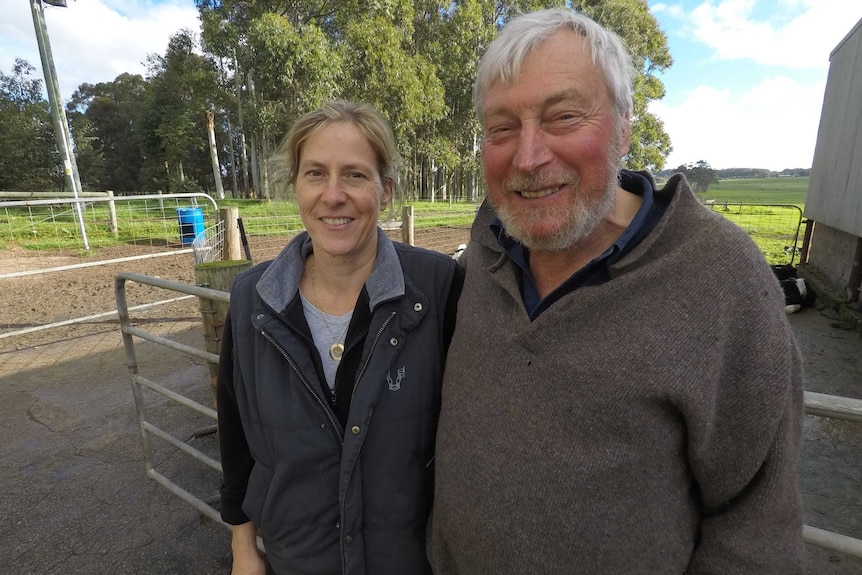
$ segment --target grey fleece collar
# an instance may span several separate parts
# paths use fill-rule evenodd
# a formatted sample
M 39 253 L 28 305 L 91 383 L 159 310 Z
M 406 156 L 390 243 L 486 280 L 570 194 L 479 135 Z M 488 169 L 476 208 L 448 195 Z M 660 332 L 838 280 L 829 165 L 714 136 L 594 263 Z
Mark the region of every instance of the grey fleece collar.
M 307 256 L 313 251 L 311 239 L 305 231 L 294 237 L 264 272 L 256 286 L 259 295 L 265 303 L 278 312 L 282 312 L 296 296 Z M 373 312 L 376 306 L 385 301 L 402 296 L 406 293 L 402 268 L 394 245 L 387 235 L 378 227 L 377 232 L 377 240 L 378 244 L 376 260 L 371 274 L 365 284 L 369 297 L 369 309 Z

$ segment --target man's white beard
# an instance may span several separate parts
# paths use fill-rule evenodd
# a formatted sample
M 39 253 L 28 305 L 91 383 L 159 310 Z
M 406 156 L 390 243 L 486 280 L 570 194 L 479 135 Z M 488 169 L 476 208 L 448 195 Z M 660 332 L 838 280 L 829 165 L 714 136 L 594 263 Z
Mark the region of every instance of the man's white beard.
M 511 190 L 534 190 L 543 189 L 549 182 L 566 183 L 571 187 L 569 193 L 575 195 L 575 201 L 565 206 L 529 209 L 511 210 L 504 204 L 494 206 L 508 234 L 516 239 L 527 248 L 534 251 L 559 252 L 567 249 L 590 235 L 614 206 L 618 184 L 619 162 L 611 160 L 606 167 L 606 182 L 603 190 L 580 190 L 580 176 L 575 172 L 552 175 L 548 174 L 520 177 L 503 183 L 504 193 L 516 193 Z M 539 237 L 528 232 L 546 217 L 557 221 L 562 220 L 563 224 L 558 230 L 549 236 Z

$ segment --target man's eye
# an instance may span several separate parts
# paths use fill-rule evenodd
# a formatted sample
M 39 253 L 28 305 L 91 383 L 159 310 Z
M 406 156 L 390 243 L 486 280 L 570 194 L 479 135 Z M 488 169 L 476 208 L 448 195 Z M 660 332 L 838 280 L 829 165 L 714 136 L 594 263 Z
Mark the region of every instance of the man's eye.
M 566 112 L 560 114 L 556 117 L 557 121 L 564 122 L 570 122 L 568 123 L 579 121 L 581 118 L 581 116 L 575 113 L 571 112 Z

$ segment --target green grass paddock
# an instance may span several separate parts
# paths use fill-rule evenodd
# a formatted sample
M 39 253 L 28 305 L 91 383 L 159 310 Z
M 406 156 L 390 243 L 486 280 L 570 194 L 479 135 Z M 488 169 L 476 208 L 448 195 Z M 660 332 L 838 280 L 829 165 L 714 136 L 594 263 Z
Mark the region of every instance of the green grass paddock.
M 752 206 L 741 207 L 740 204 L 792 205 L 803 209 L 808 186 L 809 177 L 788 177 L 782 178 L 731 179 L 718 181 L 699 197 L 704 201 L 712 200 L 712 209 L 733 220 L 753 237 L 771 263 L 780 263 L 784 256 L 784 247 L 794 243 L 795 223 L 799 214 L 787 208 L 778 208 L 767 213 Z M 119 229 L 116 238 L 110 229 L 107 203 L 89 204 L 83 212 L 90 247 L 109 247 L 145 241 L 168 243 L 179 241 L 175 206 L 164 204 L 164 209 L 155 209 L 158 200 L 125 202 L 119 197 L 117 203 Z M 0 249 L 13 246 L 31 250 L 76 249 L 84 253 L 79 227 L 72 208 L 62 211 L 46 206 L 26 208 L 8 208 L 0 216 Z M 273 201 L 250 199 L 226 199 L 218 202 L 220 207 L 236 206 L 249 234 L 285 233 L 301 226 L 296 201 Z M 441 227 L 469 227 L 475 215 L 476 202 L 418 201 L 409 203 L 413 207 L 415 228 L 422 229 Z M 270 228 L 267 232 L 264 226 L 276 221 L 285 222 Z M 395 209 L 394 218 L 401 219 L 400 206 Z M 211 225 L 212 214 L 206 213 L 207 225 Z

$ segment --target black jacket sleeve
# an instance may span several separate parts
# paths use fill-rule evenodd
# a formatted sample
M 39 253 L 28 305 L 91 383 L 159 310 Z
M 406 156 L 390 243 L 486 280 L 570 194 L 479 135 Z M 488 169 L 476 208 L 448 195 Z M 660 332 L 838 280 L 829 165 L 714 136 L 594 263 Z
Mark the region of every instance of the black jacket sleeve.
M 221 519 L 232 526 L 250 521 L 242 510 L 249 476 L 254 464 L 246 439 L 238 409 L 235 389 L 233 351 L 233 334 L 230 313 L 228 313 L 224 326 L 222 345 L 220 354 L 217 383 L 218 431 L 223 476 L 220 490 L 221 500 Z

